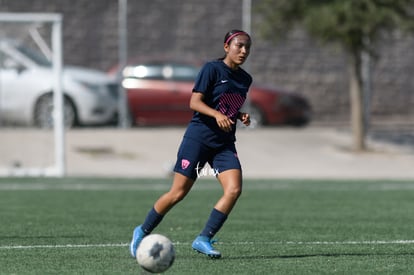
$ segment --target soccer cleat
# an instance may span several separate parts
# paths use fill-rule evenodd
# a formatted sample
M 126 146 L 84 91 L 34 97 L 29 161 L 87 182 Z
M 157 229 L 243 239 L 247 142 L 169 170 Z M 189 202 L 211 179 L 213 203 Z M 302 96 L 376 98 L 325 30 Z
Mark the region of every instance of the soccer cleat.
M 130 252 L 132 256 L 132 257 L 136 258 L 136 252 L 138 247 L 142 240 L 146 235 L 144 231 L 142 230 L 141 225 L 139 225 L 134 229 L 132 239 L 130 245 Z
M 209 237 L 203 236 L 198 236 L 193 242 L 192 244 L 192 248 L 196 251 L 200 253 L 204 254 L 210 257 L 211 258 L 219 258 L 221 257 L 221 253 L 219 251 L 215 250 L 213 246 L 212 247 L 212 242 Z

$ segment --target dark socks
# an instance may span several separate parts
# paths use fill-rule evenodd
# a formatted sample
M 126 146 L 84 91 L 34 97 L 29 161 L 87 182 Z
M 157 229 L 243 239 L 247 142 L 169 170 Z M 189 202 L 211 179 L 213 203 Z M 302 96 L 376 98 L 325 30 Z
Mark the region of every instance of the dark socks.
M 208 220 L 203 230 L 200 235 L 205 237 L 211 238 L 218 232 L 226 220 L 227 219 L 227 215 L 213 208 Z M 152 208 L 147 215 L 145 220 L 141 227 L 146 234 L 150 234 L 158 225 L 163 219 L 164 215 L 158 214 L 154 208 Z
M 203 236 L 207 236 L 205 237 L 211 238 L 218 232 L 226 220 L 227 218 L 227 214 L 225 214 L 213 208 L 213 209 L 205 226 L 203 230 L 200 235 Z
M 151 233 L 156 226 L 161 222 L 164 216 L 160 214 L 158 214 L 154 208 L 152 208 L 147 215 L 147 216 L 142 226 L 143 231 L 147 234 Z

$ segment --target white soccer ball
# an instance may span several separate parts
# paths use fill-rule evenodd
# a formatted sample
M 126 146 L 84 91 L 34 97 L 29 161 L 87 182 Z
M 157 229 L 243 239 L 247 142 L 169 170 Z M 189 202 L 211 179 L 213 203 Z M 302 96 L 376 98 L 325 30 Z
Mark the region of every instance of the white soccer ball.
M 166 237 L 162 235 L 158 234 L 151 234 L 143 238 L 137 250 L 136 257 L 139 264 L 143 269 L 149 272 L 154 273 L 159 273 L 163 272 L 169 268 L 173 264 L 175 257 L 175 250 L 173 245 L 171 241 Z

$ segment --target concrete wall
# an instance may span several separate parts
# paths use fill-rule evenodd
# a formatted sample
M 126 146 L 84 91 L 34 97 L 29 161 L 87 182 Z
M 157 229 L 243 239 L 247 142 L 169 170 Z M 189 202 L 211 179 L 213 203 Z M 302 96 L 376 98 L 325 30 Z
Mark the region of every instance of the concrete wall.
M 238 0 L 146 0 L 128 0 L 128 12 L 129 56 L 141 58 L 156 57 L 203 61 L 222 56 L 222 40 L 228 30 L 242 27 L 242 1 Z M 349 120 L 349 103 L 347 58 L 339 48 L 321 46 L 302 33 L 298 33 L 287 39 L 276 44 L 264 40 L 258 35 L 257 26 L 252 27 L 253 47 L 249 62 L 249 69 L 257 84 L 276 86 L 303 94 L 310 100 L 315 112 L 315 119 L 320 121 L 333 120 Z M 117 28 L 118 0 L 0 0 L 0 12 L 58 12 L 64 15 L 64 63 L 86 66 L 108 71 L 117 62 L 118 56 L 117 48 L 118 38 Z M 380 46 L 381 58 L 375 62 L 373 70 L 373 92 L 371 98 L 372 119 L 378 120 L 400 118 L 414 121 L 414 50 L 414 38 L 396 34 L 381 41 Z

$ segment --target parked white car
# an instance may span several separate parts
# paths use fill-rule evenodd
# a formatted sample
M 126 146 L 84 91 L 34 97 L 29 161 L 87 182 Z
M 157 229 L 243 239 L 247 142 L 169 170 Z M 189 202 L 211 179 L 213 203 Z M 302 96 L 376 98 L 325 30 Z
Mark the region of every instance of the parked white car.
M 47 58 L 39 52 L 15 41 L 7 40 L 0 40 L 0 123 L 33 126 L 44 128 L 49 128 L 53 126 L 52 114 L 53 110 L 53 74 L 51 64 Z M 66 127 L 72 127 L 76 125 L 93 125 L 106 124 L 114 121 L 117 113 L 117 97 L 118 91 L 115 79 L 100 71 L 78 67 L 64 66 L 63 70 L 62 81 L 64 97 L 64 122 Z

